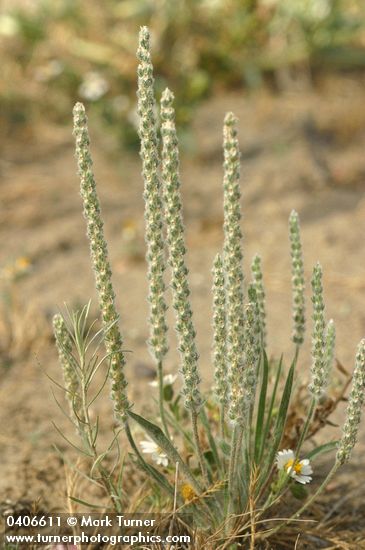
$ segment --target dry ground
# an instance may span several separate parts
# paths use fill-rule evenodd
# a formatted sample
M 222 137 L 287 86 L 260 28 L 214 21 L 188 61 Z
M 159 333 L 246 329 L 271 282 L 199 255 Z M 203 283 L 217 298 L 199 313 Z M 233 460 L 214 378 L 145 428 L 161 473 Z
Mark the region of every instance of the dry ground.
M 315 90 L 295 91 L 277 97 L 265 91 L 252 97 L 239 93 L 213 99 L 200 108 L 193 127 L 194 156 L 183 156 L 181 166 L 190 276 L 204 385 L 209 387 L 212 379 L 210 355 L 211 268 L 213 257 L 222 247 L 222 178 L 221 129 L 224 112 L 233 110 L 240 119 L 239 134 L 242 152 L 242 179 L 246 272 L 254 252 L 262 255 L 267 293 L 269 352 L 276 357 L 283 351 L 290 357 L 290 272 L 287 221 L 291 209 L 296 208 L 301 218 L 307 280 L 315 261 L 320 260 L 323 266 L 327 316 L 335 319 L 337 330 L 337 357 L 346 368 L 351 369 L 356 345 L 365 333 L 365 159 L 365 78 L 348 76 L 323 79 Z M 70 430 L 52 398 L 49 382 L 41 369 L 60 380 L 60 375 L 50 329 L 51 317 L 64 302 L 71 306 L 85 303 L 91 296 L 96 303 L 76 173 L 70 120 L 67 128 L 49 127 L 43 122 L 26 137 L 4 140 L 1 164 L 1 267 L 12 265 L 24 257 L 31 263 L 27 273 L 11 285 L 2 280 L 3 300 L 2 308 L 0 374 L 0 437 L 1 447 L 0 500 L 41 499 L 45 508 L 64 505 L 64 470 L 51 445 L 56 441 L 61 448 L 67 448 L 51 425 L 52 418 L 70 434 Z M 153 367 L 145 343 L 148 333 L 144 253 L 142 184 L 138 154 L 122 152 L 112 158 L 106 141 L 96 128 L 91 133 L 96 177 L 101 200 L 126 348 L 130 351 L 128 365 L 129 389 L 137 411 L 143 405 Z M 355 513 L 358 501 L 365 497 L 364 455 L 365 421 L 360 443 L 355 454 L 354 471 L 346 468 L 338 479 L 341 498 L 345 487 L 349 494 L 346 506 L 348 513 Z M 178 368 L 173 336 L 167 367 L 172 373 Z M 112 422 L 109 405 L 106 398 L 99 406 L 106 426 Z M 300 364 L 303 376 L 307 375 L 310 360 L 307 343 Z M 338 428 L 327 427 L 325 437 L 332 439 L 338 435 Z M 173 315 L 169 312 L 170 328 L 173 324 Z M 336 417 L 343 418 L 343 407 Z M 360 541 L 353 548 L 365 547 Z

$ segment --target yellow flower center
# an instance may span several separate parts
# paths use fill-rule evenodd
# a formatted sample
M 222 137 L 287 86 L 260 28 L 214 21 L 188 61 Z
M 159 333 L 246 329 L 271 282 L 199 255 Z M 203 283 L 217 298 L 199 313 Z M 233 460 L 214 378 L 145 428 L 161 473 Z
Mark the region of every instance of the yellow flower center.
M 181 493 L 183 498 L 185 502 L 188 502 L 192 500 L 196 497 L 196 494 L 193 489 L 189 484 L 184 484 L 181 489 Z
M 299 461 L 296 461 L 294 465 L 294 459 L 290 459 L 285 465 L 284 467 L 287 472 L 291 467 L 295 472 L 296 474 L 300 474 L 302 470 L 302 463 L 301 465 Z

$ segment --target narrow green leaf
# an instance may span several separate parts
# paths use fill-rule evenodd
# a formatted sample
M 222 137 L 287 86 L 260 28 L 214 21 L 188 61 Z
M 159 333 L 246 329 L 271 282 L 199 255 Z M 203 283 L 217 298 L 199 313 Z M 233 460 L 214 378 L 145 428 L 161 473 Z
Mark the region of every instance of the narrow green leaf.
M 262 443 L 260 451 L 259 462 L 261 462 L 265 447 L 265 445 L 270 429 L 272 417 L 272 414 L 275 402 L 278 385 L 280 379 L 283 361 L 283 354 L 281 356 L 277 371 L 273 390 L 269 407 L 266 420 L 265 427 L 263 432 Z
M 189 468 L 185 463 L 176 449 L 158 426 L 152 423 L 144 418 L 129 410 L 128 415 L 140 425 L 155 442 L 167 455 L 174 465 L 178 461 L 181 472 L 191 484 L 198 495 L 202 492 L 202 488 L 193 475 Z
M 322 445 L 317 447 L 305 455 L 306 456 L 304 457 L 312 460 L 316 457 L 320 455 L 331 451 L 337 449 L 337 448 L 339 441 L 337 440 Z
M 57 405 L 60 410 L 69 421 L 73 424 L 75 424 L 71 418 L 67 413 L 64 408 L 57 399 L 52 387 L 50 388 L 51 392 L 54 399 Z
M 58 445 L 53 444 L 53 447 L 61 459 L 68 467 L 74 471 L 81 477 L 91 483 L 102 489 L 104 489 L 104 487 L 100 482 L 86 474 L 76 467 L 73 462 L 68 459 L 67 458 L 65 454 L 56 446 Z
M 89 408 L 95 401 L 103 390 L 109 377 L 110 365 L 105 375 L 102 383 L 100 386 L 100 387 L 96 393 L 87 405 L 87 408 Z
M 256 430 L 255 437 L 255 446 L 254 455 L 255 463 L 257 464 L 259 460 L 261 450 L 263 441 L 264 429 L 264 423 L 266 400 L 267 395 L 268 377 L 269 367 L 267 355 L 264 349 L 263 352 L 263 366 L 259 400 L 257 412 Z
M 117 489 L 118 495 L 121 499 L 123 497 L 124 493 L 124 491 L 122 487 L 123 476 L 125 463 L 125 455 L 123 455 L 123 457 L 121 461 L 120 462 L 120 467 L 118 476 L 117 481 Z
M 92 455 L 86 451 L 82 449 L 73 443 L 67 438 L 53 421 L 52 422 L 53 426 L 65 441 L 79 452 L 91 458 L 92 458 Z
M 220 440 L 219 441 L 219 446 L 223 454 L 227 457 L 229 457 L 231 452 L 231 447 L 230 443 L 222 439 Z
M 93 428 L 92 426 L 91 429 L 93 436 L 92 442 L 93 446 L 95 446 L 97 438 L 99 431 L 99 416 L 98 414 L 96 418 L 96 422 Z
M 138 463 L 141 469 L 156 481 L 162 488 L 166 490 L 172 495 L 174 495 L 174 489 L 163 474 L 161 474 L 153 465 L 149 464 L 144 461 L 139 460 L 138 456 Z
M 78 503 L 92 508 L 99 509 L 106 509 L 106 508 L 105 504 L 104 506 L 94 504 L 72 496 L 69 496 L 70 500 L 74 501 Z
M 194 447 L 194 443 L 192 438 L 188 432 L 182 427 L 181 423 L 176 420 L 175 416 L 173 416 L 170 412 L 166 410 L 165 412 L 167 419 L 171 425 L 175 428 L 177 432 L 181 433 L 181 434 L 186 440 L 190 445 L 192 447 Z
M 214 459 L 214 461 L 218 469 L 221 469 L 221 464 L 216 444 L 213 436 L 211 430 L 208 417 L 207 417 L 204 406 L 203 406 L 200 413 L 200 418 L 205 429 L 207 434 L 209 443 Z
M 268 475 L 274 463 L 275 456 L 279 447 L 283 434 L 285 426 L 286 418 L 290 400 L 293 383 L 296 362 L 293 361 L 288 373 L 279 408 L 277 419 L 271 441 L 270 449 L 266 459 L 260 482 L 262 483 L 266 481 Z
M 108 451 L 104 451 L 106 452 L 101 453 L 96 459 L 93 464 L 90 471 L 90 476 L 93 477 L 93 475 L 95 468 L 97 468 L 101 462 L 105 457 L 108 453 Z

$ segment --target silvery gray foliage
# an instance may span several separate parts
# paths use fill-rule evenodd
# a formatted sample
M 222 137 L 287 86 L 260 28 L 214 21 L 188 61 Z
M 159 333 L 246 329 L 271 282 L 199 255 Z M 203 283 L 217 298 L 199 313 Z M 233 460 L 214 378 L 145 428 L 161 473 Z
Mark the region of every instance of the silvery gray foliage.
M 313 323 L 312 346 L 312 365 L 311 369 L 312 375 L 312 380 L 309 386 L 309 390 L 312 394 L 314 398 L 318 399 L 323 393 L 326 383 L 327 368 L 326 353 L 325 323 L 324 310 L 325 307 L 323 298 L 322 275 L 322 268 L 318 262 L 313 270 L 312 283 Z
M 147 27 L 141 27 L 137 55 L 139 61 L 138 72 L 138 114 L 140 118 L 139 133 L 141 146 L 140 153 L 142 161 L 142 171 L 144 182 L 145 216 L 145 237 L 147 248 L 146 256 L 148 268 L 149 291 L 148 300 L 150 304 L 150 336 L 149 343 L 150 351 L 157 361 L 161 361 L 168 351 L 166 313 L 167 308 L 164 296 L 165 286 L 163 278 L 165 267 L 161 187 L 159 171 L 160 162 L 158 150 L 157 126 L 156 117 L 156 104 L 154 94 L 154 80 L 150 49 L 150 34 Z
M 180 190 L 179 161 L 178 141 L 174 121 L 175 115 L 173 107 L 173 93 L 167 89 L 162 93 L 161 104 L 161 131 L 163 148 L 162 153 L 162 170 L 164 209 L 167 231 L 167 239 L 169 251 L 169 263 L 171 267 L 171 285 L 173 296 L 173 304 L 176 314 L 176 328 L 179 339 L 179 349 L 182 360 L 182 371 L 184 382 L 183 394 L 185 398 L 185 407 L 197 412 L 203 403 L 199 388 L 200 378 L 198 370 L 198 354 L 196 346 L 196 332 L 193 324 L 192 311 L 189 298 L 190 292 L 188 277 L 188 269 L 185 263 L 185 257 L 186 251 L 184 239 L 184 231 Z
M 73 109 L 74 121 L 74 134 L 76 142 L 76 154 L 80 179 L 80 191 L 83 202 L 83 211 L 87 226 L 87 234 L 90 245 L 90 252 L 95 278 L 103 324 L 105 331 L 105 346 L 110 359 L 111 395 L 113 401 L 116 418 L 124 421 L 126 417 L 126 412 L 130 406 L 126 392 L 127 381 L 124 374 L 125 358 L 122 350 L 123 342 L 118 323 L 118 315 L 115 305 L 115 296 L 111 279 L 112 274 L 108 257 L 108 251 L 104 233 L 99 200 L 96 189 L 96 184 L 93 173 L 90 151 L 90 142 L 87 125 L 87 119 L 84 106 L 78 102 Z
M 259 309 L 259 316 L 261 327 L 262 346 L 265 350 L 266 347 L 266 338 L 267 334 L 266 323 L 265 298 L 265 292 L 263 282 L 263 276 L 262 269 L 261 258 L 258 254 L 254 256 L 251 266 L 251 269 L 254 286 L 256 293 L 256 298 Z
M 223 406 L 227 406 L 228 396 L 228 374 L 227 351 L 226 309 L 226 297 L 223 264 L 221 255 L 217 254 L 214 261 L 213 268 L 213 289 L 212 287 L 213 300 L 213 360 L 215 384 L 214 388 L 214 392 L 218 400 Z
M 224 269 L 226 276 L 227 324 L 227 335 L 228 347 L 227 354 L 230 371 L 229 380 L 230 386 L 229 409 L 229 417 L 232 422 L 238 424 L 244 424 L 246 415 L 245 380 L 244 366 L 245 367 L 244 305 L 242 259 L 242 234 L 240 225 L 241 217 L 241 211 L 240 202 L 241 196 L 239 178 L 240 180 L 240 155 L 236 128 L 237 120 L 233 113 L 227 113 L 224 120 L 223 135 L 224 167 L 223 189 L 224 193 Z
M 343 434 L 339 444 L 336 459 L 338 463 L 343 464 L 349 461 L 352 450 L 356 443 L 361 417 L 362 409 L 365 399 L 365 338 L 359 344 L 356 356 L 354 373 L 353 376 L 352 387 L 348 401 L 345 423 L 343 427 Z
M 304 294 L 305 286 L 302 248 L 300 234 L 299 217 L 296 211 L 293 210 L 290 215 L 289 220 L 289 234 L 291 246 L 292 278 L 293 310 L 293 328 L 292 339 L 295 344 L 299 345 L 303 343 L 305 331 L 305 298 Z

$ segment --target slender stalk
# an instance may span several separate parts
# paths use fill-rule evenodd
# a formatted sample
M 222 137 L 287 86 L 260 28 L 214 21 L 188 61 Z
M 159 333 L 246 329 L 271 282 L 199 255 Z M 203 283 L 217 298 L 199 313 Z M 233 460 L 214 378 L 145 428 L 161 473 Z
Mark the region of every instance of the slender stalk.
M 234 507 L 235 491 L 234 492 L 237 458 L 239 452 L 240 444 L 242 437 L 242 427 L 236 424 L 233 429 L 231 440 L 231 451 L 229 464 L 228 481 L 228 496 L 229 500 L 228 511 L 228 517 L 233 511 Z
M 250 478 L 249 504 L 250 522 L 251 530 L 250 528 L 251 533 L 250 542 L 250 550 L 255 550 L 256 544 L 255 546 L 256 534 L 256 527 L 255 525 L 256 515 L 254 494 L 254 490 L 251 490 L 252 481 Z
M 87 391 L 86 389 L 87 385 L 85 377 L 85 361 L 84 357 L 80 357 L 80 363 L 81 381 L 80 379 L 82 410 L 83 419 L 83 424 L 86 428 L 86 436 L 89 449 L 93 456 L 94 462 L 98 460 L 98 455 L 95 442 L 95 437 L 91 425 L 89 413 L 89 408 L 87 404 Z M 122 510 L 120 501 L 116 498 L 117 492 L 115 487 L 106 469 L 98 462 L 97 468 L 100 474 L 102 482 L 108 495 L 111 497 L 116 512 L 120 513 Z
M 219 417 L 220 433 L 223 440 L 225 437 L 225 406 L 222 402 L 220 405 L 220 413 Z
M 157 365 L 158 380 L 159 390 L 159 409 L 161 420 L 165 433 L 165 434 L 168 438 L 170 437 L 169 433 L 168 426 L 165 415 L 164 402 L 164 395 L 163 374 L 162 361 L 160 360 Z
M 205 461 L 203 454 L 200 440 L 198 430 L 198 424 L 197 422 L 198 418 L 198 414 L 193 409 L 191 412 L 191 416 L 193 436 L 194 441 L 196 450 L 198 457 L 200 467 L 204 481 L 206 488 L 209 484 L 209 483 Z
M 306 421 L 304 425 L 297 444 L 295 455 L 295 461 L 298 459 L 299 455 L 303 442 L 304 442 L 308 432 L 309 427 L 311 422 L 316 408 L 317 402 L 316 398 L 312 398 L 307 416 Z

